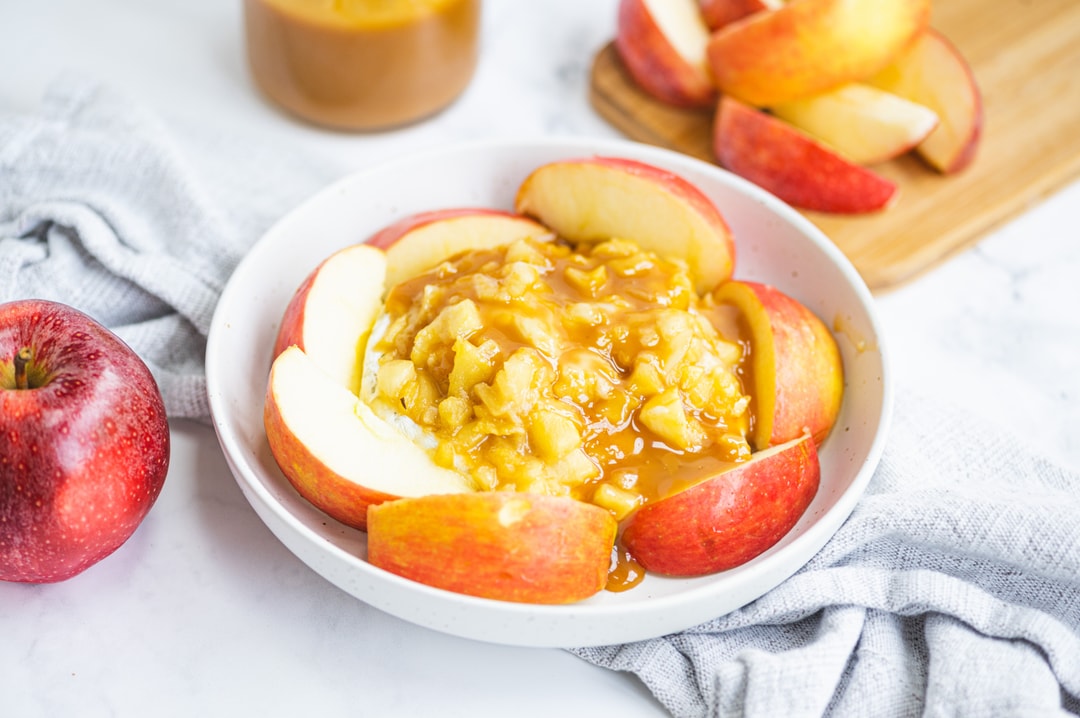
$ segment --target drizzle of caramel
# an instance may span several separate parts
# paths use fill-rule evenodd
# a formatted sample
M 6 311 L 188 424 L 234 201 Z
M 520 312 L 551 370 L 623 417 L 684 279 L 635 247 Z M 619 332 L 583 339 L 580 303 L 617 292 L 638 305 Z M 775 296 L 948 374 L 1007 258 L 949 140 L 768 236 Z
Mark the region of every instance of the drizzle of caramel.
M 621 543 L 617 541 L 612 550 L 612 558 L 605 589 L 610 592 L 622 592 L 634 587 L 644 579 L 646 571 Z
M 876 344 L 868 339 L 853 323 L 850 316 L 841 314 L 837 314 L 833 321 L 833 332 L 838 335 L 845 337 L 849 340 L 856 353 L 861 354 L 868 351 L 876 351 L 878 348 Z
M 566 243 L 524 240 L 511 245 L 463 253 L 391 289 L 385 302 L 390 328 L 375 343 L 380 357 L 375 404 L 406 415 L 440 442 L 435 461 L 487 478 L 480 488 L 567 495 L 605 507 L 620 520 L 637 505 L 656 501 L 736 465 L 748 457 L 749 400 L 736 373 L 746 349 L 732 312 L 697 298 L 684 266 L 646 252 L 624 239 L 576 247 Z M 467 365 L 470 383 L 454 382 L 454 374 Z M 554 417 L 555 430 L 537 423 L 537 417 Z M 714 322 L 734 338 L 726 340 Z

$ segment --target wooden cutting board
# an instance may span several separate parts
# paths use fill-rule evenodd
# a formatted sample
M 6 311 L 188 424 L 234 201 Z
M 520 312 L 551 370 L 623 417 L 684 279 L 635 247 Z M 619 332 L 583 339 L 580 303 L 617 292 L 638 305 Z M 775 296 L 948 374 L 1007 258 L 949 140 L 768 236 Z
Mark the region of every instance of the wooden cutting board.
M 974 163 L 957 176 L 941 176 L 910 155 L 874 167 L 901 185 L 899 202 L 887 210 L 869 215 L 846 216 L 804 212 L 849 258 L 874 292 L 894 287 L 976 242 L 981 236 L 1080 174 L 1080 0 L 935 0 L 932 23 L 958 47 L 972 67 L 984 99 L 983 139 Z M 662 105 L 639 90 L 629 77 L 611 44 L 598 52 L 591 71 L 590 98 L 598 113 L 628 137 L 711 161 L 711 112 L 682 110 Z

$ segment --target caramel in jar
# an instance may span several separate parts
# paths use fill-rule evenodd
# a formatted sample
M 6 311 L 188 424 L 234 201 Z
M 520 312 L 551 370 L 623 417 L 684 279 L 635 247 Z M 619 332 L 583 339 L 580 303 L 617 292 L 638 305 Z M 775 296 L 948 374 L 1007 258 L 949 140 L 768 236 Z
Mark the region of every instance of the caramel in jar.
M 255 82 L 267 97 L 297 116 L 319 125 L 348 130 L 377 130 L 415 121 L 443 109 L 465 89 L 476 67 L 481 0 L 244 0 L 246 42 L 248 59 Z

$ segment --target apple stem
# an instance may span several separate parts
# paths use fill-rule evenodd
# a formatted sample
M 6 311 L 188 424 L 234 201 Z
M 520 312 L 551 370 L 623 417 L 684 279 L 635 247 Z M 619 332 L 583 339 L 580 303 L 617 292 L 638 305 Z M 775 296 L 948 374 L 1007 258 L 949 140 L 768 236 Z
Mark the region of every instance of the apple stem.
M 27 366 L 31 360 L 32 356 L 29 347 L 23 347 L 13 356 L 15 388 L 23 390 L 30 388 L 27 375 Z

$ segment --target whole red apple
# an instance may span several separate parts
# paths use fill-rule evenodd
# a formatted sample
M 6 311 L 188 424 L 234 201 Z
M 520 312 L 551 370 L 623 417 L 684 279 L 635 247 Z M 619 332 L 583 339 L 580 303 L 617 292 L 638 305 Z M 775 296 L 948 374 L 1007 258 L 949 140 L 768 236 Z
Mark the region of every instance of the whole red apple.
M 115 551 L 135 532 L 160 493 L 169 465 L 170 439 L 163 401 L 150 371 L 135 352 L 109 330 L 75 308 L 46 300 L 29 299 L 0 304 L 0 580 L 36 583 L 57 582 L 76 575 Z

